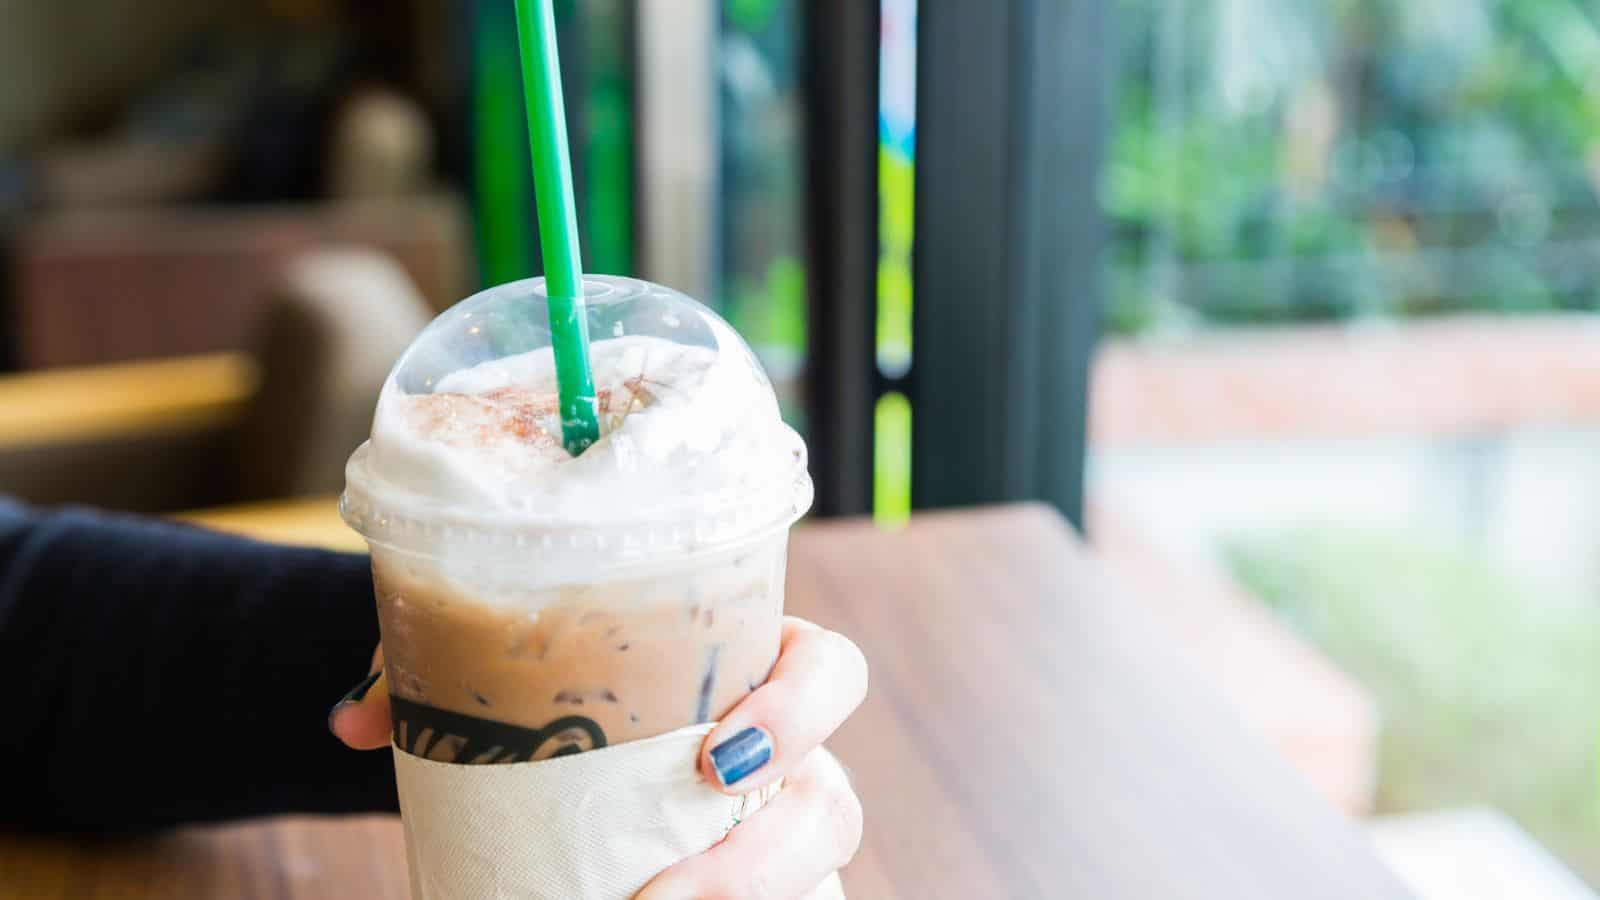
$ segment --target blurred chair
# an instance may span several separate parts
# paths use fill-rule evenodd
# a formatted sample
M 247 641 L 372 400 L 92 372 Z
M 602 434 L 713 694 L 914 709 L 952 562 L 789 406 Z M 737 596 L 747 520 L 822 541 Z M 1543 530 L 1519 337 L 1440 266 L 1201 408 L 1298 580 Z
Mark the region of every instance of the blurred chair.
M 291 258 L 325 247 L 353 245 L 378 248 L 394 257 L 430 302 L 441 309 L 463 296 L 469 274 L 470 253 L 465 214 L 458 199 L 448 193 L 356 203 L 263 207 L 218 207 L 80 212 L 46 215 L 21 226 L 15 235 L 11 313 L 17 361 L 24 370 L 245 349 L 273 280 Z
M 241 425 L 238 457 L 241 475 L 239 498 L 247 500 L 337 492 L 344 484 L 344 461 L 368 434 L 375 403 L 390 366 L 431 317 L 430 307 L 404 272 L 392 259 L 370 251 L 350 249 L 313 252 L 292 262 L 272 289 L 265 321 L 254 351 L 262 372 L 262 384 Z
M 40 505 L 73 502 L 139 512 L 164 512 L 258 499 L 335 491 L 342 485 L 344 459 L 365 437 L 379 389 L 397 354 L 430 317 L 428 304 L 395 261 L 373 250 L 322 250 L 297 256 L 282 267 L 266 292 L 261 325 L 245 351 L 67 369 L 0 377 L 0 491 Z

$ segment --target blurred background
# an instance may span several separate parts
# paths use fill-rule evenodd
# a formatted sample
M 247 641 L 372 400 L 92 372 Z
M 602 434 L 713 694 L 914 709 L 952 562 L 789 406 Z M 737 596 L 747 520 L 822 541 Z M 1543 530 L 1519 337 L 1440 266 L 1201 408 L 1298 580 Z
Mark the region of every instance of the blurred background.
M 1342 810 L 1367 819 L 1378 846 L 1429 896 L 1479 897 L 1446 873 L 1465 857 L 1503 859 L 1507 877 L 1600 883 L 1600 11 L 1575 0 L 1116 0 L 938 5 L 910 0 L 557 0 L 586 268 L 669 283 L 717 308 L 753 343 L 812 450 L 820 515 L 872 514 L 890 528 L 917 509 L 1033 498 L 1061 508 L 1234 705 Z M 95 0 L 64 4 L 0 3 L 0 492 L 41 504 L 80 503 L 157 515 L 334 495 L 390 362 L 431 315 L 481 287 L 540 271 L 511 2 Z

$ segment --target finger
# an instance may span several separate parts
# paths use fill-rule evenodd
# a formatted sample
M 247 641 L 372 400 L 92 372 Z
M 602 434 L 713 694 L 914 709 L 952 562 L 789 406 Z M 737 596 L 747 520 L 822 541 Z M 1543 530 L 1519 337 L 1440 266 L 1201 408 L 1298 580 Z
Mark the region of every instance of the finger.
M 710 783 L 726 793 L 737 794 L 758 789 L 783 776 L 832 733 L 864 699 L 868 680 L 867 665 L 859 649 L 848 638 L 791 616 L 786 620 L 778 660 L 769 681 L 740 702 L 708 735 L 701 752 L 701 770 Z
M 635 900 L 689 900 L 693 898 L 725 900 L 795 900 L 818 890 L 831 874 L 848 863 L 858 849 L 862 832 L 861 806 L 837 761 L 826 749 L 818 748 L 807 757 L 770 803 L 731 830 L 723 840 L 704 853 L 678 863 L 654 878 Z
M 330 711 L 328 720 L 330 731 L 352 749 L 367 750 L 386 747 L 390 744 L 391 722 L 390 704 L 383 664 L 383 656 L 381 646 L 374 654 L 369 676 L 353 688 Z

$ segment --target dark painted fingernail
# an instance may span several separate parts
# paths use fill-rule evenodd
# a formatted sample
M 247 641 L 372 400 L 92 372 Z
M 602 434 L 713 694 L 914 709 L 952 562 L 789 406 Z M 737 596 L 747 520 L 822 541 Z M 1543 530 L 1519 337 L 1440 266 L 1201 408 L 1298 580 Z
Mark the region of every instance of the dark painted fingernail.
M 372 673 L 356 685 L 339 700 L 330 710 L 328 716 L 329 731 L 333 731 L 333 723 L 339 711 L 349 705 L 361 702 L 376 682 L 381 674 L 381 670 Z
M 771 739 L 764 731 L 751 726 L 719 744 L 709 752 L 716 774 L 724 786 L 731 786 L 743 780 L 763 767 L 771 758 L 773 750 Z

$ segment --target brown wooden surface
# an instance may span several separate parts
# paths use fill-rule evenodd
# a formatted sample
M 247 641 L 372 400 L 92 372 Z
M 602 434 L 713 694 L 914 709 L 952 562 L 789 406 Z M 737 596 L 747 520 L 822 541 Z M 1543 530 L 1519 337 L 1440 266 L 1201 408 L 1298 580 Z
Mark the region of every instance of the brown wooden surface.
M 872 697 L 832 744 L 851 770 L 868 815 L 865 844 L 844 879 L 852 900 L 1031 898 L 1282 900 L 1382 900 L 1409 896 L 1378 862 L 1355 828 L 1340 818 L 1185 672 L 1139 604 L 1122 602 L 1059 518 L 1040 507 L 929 515 L 892 534 L 861 522 L 809 525 L 797 531 L 791 555 L 789 609 L 854 636 L 873 663 Z M 79 842 L 0 836 L 0 896 L 49 898 L 404 898 L 403 850 L 397 820 L 379 817 L 325 820 L 285 819 L 219 828 L 201 828 L 136 842 Z M 326 527 L 329 507 L 300 507 L 308 528 Z
M 238 496 L 236 475 L 228 468 L 236 455 L 236 430 L 255 392 L 258 379 L 257 365 L 245 354 L 219 353 L 0 376 L 0 493 L 42 506 L 87 501 L 112 509 L 150 512 L 219 503 Z
M 253 361 L 239 353 L 215 353 L 156 360 L 119 363 L 0 376 L 0 451 L 218 428 L 238 421 L 260 378 Z
M 176 518 L 207 528 L 276 543 L 352 552 L 366 552 L 366 542 L 342 521 L 338 513 L 336 496 L 322 496 L 290 500 L 246 504 L 181 513 Z

